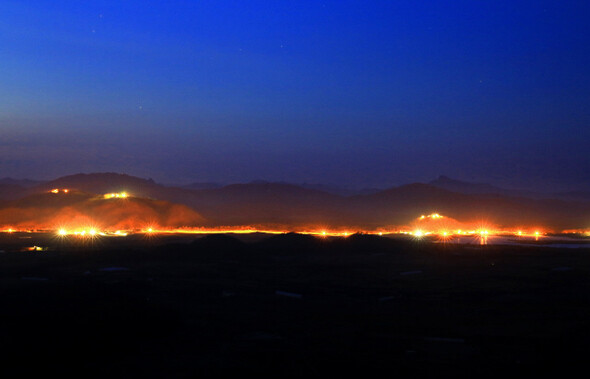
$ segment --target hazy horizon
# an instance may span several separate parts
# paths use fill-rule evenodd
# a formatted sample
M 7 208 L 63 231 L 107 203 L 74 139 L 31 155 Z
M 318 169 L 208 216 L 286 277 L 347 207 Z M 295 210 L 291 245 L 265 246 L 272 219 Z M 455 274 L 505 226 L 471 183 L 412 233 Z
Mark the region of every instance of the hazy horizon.
M 542 195 L 545 194 L 549 195 L 561 192 L 568 193 L 566 192 L 587 191 L 581 187 L 565 190 L 558 190 L 542 189 L 531 187 L 517 187 L 490 182 L 457 178 L 442 174 L 422 181 L 410 181 L 381 186 L 362 186 L 356 187 L 344 184 L 321 182 L 301 182 L 285 180 L 269 180 L 262 178 L 258 178 L 247 180 L 230 182 L 197 180 L 197 181 L 172 182 L 162 181 L 150 176 L 133 175 L 125 172 L 107 171 L 102 172 L 78 172 L 62 175 L 44 178 L 38 177 L 26 177 L 0 176 L 0 181 L 4 180 L 27 181 L 46 183 L 66 177 L 78 175 L 102 175 L 106 174 L 125 175 L 141 179 L 154 181 L 156 184 L 171 187 L 181 187 L 200 184 L 217 186 L 221 187 L 236 184 L 247 184 L 266 183 L 287 184 L 301 186 L 343 194 L 350 194 L 361 193 L 367 190 L 385 190 L 415 183 L 430 184 L 439 180 L 439 179 L 448 180 L 469 186 L 488 185 L 499 190 L 514 191 L 514 195 L 518 195 L 519 191 L 523 191 L 521 195 L 526 196 L 526 193 Z M 459 193 L 464 191 L 457 190 Z

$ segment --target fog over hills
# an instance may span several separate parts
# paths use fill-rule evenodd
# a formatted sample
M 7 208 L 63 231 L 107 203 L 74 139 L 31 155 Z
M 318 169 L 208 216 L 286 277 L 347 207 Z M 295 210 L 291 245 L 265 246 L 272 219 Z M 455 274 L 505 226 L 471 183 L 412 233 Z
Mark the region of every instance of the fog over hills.
M 158 218 L 153 213 L 160 211 L 166 215 L 158 219 L 170 224 L 171 208 L 183 214 L 197 226 L 233 226 L 266 225 L 289 229 L 311 227 L 347 227 L 361 229 L 406 225 L 420 215 L 437 212 L 464 222 L 482 222 L 508 227 L 530 225 L 558 230 L 578 228 L 587 228 L 590 224 L 590 201 L 583 201 L 583 193 L 572 196 L 569 200 L 544 198 L 551 196 L 519 191 L 506 190 L 488 184 L 461 182 L 443 176 L 429 184 L 415 183 L 370 193 L 349 196 L 287 183 L 257 182 L 200 188 L 164 186 L 151 180 L 115 173 L 97 173 L 72 175 L 27 187 L 8 183 L 0 185 L 0 206 L 5 212 L 0 214 L 0 221 L 7 222 L 8 215 L 13 215 L 19 209 L 27 209 L 37 205 L 58 213 L 59 203 L 37 204 L 54 188 L 66 188 L 88 195 L 87 202 L 94 196 L 112 192 L 126 191 L 135 197 L 130 202 L 142 217 Z M 91 207 L 87 204 L 76 211 L 97 214 L 101 208 Z M 154 206 L 159 201 L 164 201 L 166 205 Z M 129 220 L 129 213 L 120 216 Z M 73 207 L 71 203 L 62 207 Z
M 552 199 L 543 200 L 497 195 L 475 194 L 465 194 L 442 189 L 426 184 L 416 183 L 387 190 L 371 195 L 356 198 L 358 210 L 369 210 L 371 217 L 376 220 L 384 221 L 388 218 L 405 219 L 421 214 L 426 214 L 435 211 L 465 222 L 488 223 L 504 227 L 533 226 L 539 226 L 558 230 L 585 226 L 588 222 L 588 215 L 590 215 L 590 203 L 574 202 Z
M 204 223 L 203 217 L 193 210 L 186 206 L 165 201 L 131 197 L 123 199 L 107 199 L 103 196 L 69 189 L 67 193 L 61 192 L 56 194 L 49 192 L 33 194 L 16 200 L 5 202 L 0 208 L 0 228 L 39 229 L 56 229 L 61 227 L 72 228 L 83 226 L 103 229 L 107 228 L 113 230 L 120 229 L 124 230 L 146 228 L 152 225 L 169 228 L 199 226 Z

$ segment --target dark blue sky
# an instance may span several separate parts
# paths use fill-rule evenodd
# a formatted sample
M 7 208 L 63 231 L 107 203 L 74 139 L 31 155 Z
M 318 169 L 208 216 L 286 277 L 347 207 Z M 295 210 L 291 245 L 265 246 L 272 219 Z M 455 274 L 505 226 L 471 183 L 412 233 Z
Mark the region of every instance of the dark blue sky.
M 147 177 L 163 182 L 279 180 L 330 183 L 353 187 L 387 186 L 432 179 L 440 174 L 524 188 L 551 189 L 590 188 L 590 1 L 290 1 L 1 1 L 0 8 L 0 176 L 48 178 L 79 172 L 116 171 Z

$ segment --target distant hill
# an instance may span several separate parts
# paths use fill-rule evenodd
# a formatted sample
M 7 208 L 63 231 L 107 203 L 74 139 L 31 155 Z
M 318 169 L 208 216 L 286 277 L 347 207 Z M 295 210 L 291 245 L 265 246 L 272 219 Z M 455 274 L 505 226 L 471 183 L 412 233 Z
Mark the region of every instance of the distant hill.
M 187 189 L 196 190 L 209 189 L 213 189 L 223 187 L 223 185 L 218 183 L 208 182 L 196 182 L 187 185 L 179 186 L 180 188 Z
M 438 188 L 466 194 L 494 194 L 498 195 L 522 197 L 539 198 L 544 198 L 551 197 L 547 194 L 532 192 L 533 191 L 505 189 L 486 183 L 475 183 L 456 180 L 443 175 L 436 179 L 428 183 L 429 184 Z
M 0 200 L 12 200 L 26 195 L 27 189 L 18 185 L 14 184 L 4 184 L 0 183 Z
M 182 202 L 198 210 L 207 218 L 224 225 L 264 224 L 285 225 L 308 225 L 314 223 L 334 222 L 337 217 L 338 207 L 341 203 L 342 197 L 317 190 L 306 189 L 295 185 L 279 183 L 257 182 L 253 183 L 228 185 L 217 189 L 194 191 L 190 193 L 184 193 Z
M 66 188 L 94 194 L 101 194 L 125 191 L 134 196 L 167 201 L 187 205 L 202 215 L 210 226 L 221 225 L 247 225 L 270 224 L 276 225 L 307 224 L 314 222 L 335 222 L 338 207 L 333 206 L 341 197 L 320 191 L 308 189 L 285 183 L 256 182 L 245 184 L 236 184 L 206 189 L 194 189 L 163 186 L 150 179 L 143 179 L 123 174 L 109 173 L 95 173 L 93 174 L 77 174 L 64 177 L 45 183 L 34 188 L 37 193 L 45 193 L 54 188 Z
M 39 185 L 43 183 L 43 181 L 32 180 L 26 179 L 15 179 L 7 177 L 0 179 L 0 185 L 14 185 L 25 188 L 33 187 Z
M 34 188 L 42 192 L 48 191 L 54 188 L 67 188 L 90 193 L 99 194 L 103 194 L 111 192 L 120 192 L 125 191 L 130 192 L 139 197 L 145 197 L 152 191 L 160 186 L 151 179 L 144 179 L 124 174 L 112 173 L 104 173 L 82 174 L 83 173 L 61 177 L 55 180 L 43 183 Z
M 359 215 L 364 214 L 366 218 L 364 222 L 385 222 L 389 220 L 407 220 L 412 217 L 433 212 L 438 212 L 464 222 L 483 222 L 507 227 L 528 226 L 538 226 L 557 230 L 571 228 L 585 227 L 590 213 L 590 202 L 571 202 L 553 199 L 532 199 L 492 194 L 466 194 L 450 191 L 426 184 L 416 183 L 383 191 L 372 195 L 355 197 L 353 200 Z
M 555 199 L 567 201 L 581 201 L 583 202 L 590 201 L 590 192 L 586 191 L 556 192 L 552 193 L 528 191 L 527 190 L 509 189 L 499 187 L 486 183 L 475 183 L 456 180 L 443 175 L 435 180 L 429 182 L 429 184 L 442 189 L 467 194 L 492 194 L 513 197 L 521 197 L 533 199 Z
M 17 200 L 0 204 L 0 228 L 45 229 L 55 229 L 59 227 L 91 227 L 115 229 L 134 229 L 145 228 L 150 226 L 172 228 L 187 226 L 198 226 L 204 223 L 204 218 L 193 210 L 183 205 L 175 204 L 166 201 L 141 198 L 109 199 L 88 193 L 73 190 L 66 193 L 43 193 L 31 195 Z
M 309 189 L 317 190 L 341 196 L 345 196 L 364 195 L 375 193 L 381 191 L 382 189 L 373 188 L 353 189 L 345 188 L 332 185 L 312 184 L 306 183 L 299 185 L 304 188 Z
M 25 179 L 15 179 L 7 177 L 0 179 L 0 200 L 11 200 L 19 198 L 25 196 L 30 193 L 30 189 L 43 183 L 42 181 L 37 181 Z
M 565 192 L 555 193 L 554 195 L 556 198 L 573 201 L 590 201 L 590 192 L 584 191 L 572 191 L 570 192 Z
M 569 194 L 567 200 L 524 197 L 522 192 L 516 192 L 482 183 L 470 183 L 457 181 L 444 177 L 437 179 L 434 184 L 417 183 L 351 196 L 347 196 L 291 184 L 260 181 L 209 188 L 185 188 L 164 186 L 153 181 L 122 174 L 106 173 L 69 175 L 31 188 L 5 187 L 9 197 L 16 193 L 25 194 L 24 203 L 7 202 L 25 208 L 39 196 L 46 196 L 52 188 L 65 188 L 92 196 L 124 191 L 146 201 L 163 201 L 188 207 L 200 217 L 199 226 L 264 226 L 288 230 L 315 228 L 346 227 L 353 231 L 379 227 L 407 225 L 420 215 L 437 212 L 463 222 L 486 222 L 506 226 L 535 226 L 551 228 L 556 230 L 589 227 L 590 201 L 585 201 L 584 194 Z

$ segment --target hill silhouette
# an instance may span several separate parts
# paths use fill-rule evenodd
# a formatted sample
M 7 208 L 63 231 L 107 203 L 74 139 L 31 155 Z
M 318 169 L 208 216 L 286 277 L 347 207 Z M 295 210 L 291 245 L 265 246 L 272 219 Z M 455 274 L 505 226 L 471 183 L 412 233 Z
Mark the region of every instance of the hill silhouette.
M 9 183 L 0 183 L 0 200 L 11 200 L 19 198 L 26 195 L 27 189 L 17 184 Z
M 365 221 L 385 222 L 389 219 L 403 220 L 407 222 L 418 215 L 437 212 L 464 222 L 484 222 L 506 227 L 514 227 L 526 225 L 543 227 L 555 230 L 582 227 L 587 223 L 587 215 L 590 210 L 590 203 L 578 202 L 570 202 L 552 199 L 532 199 L 521 197 L 511 197 L 499 195 L 471 194 L 465 194 L 449 191 L 425 184 L 416 183 L 383 191 L 373 195 L 356 197 L 355 199 L 357 210 L 370 210 L 371 214 L 364 214 L 371 219 Z
M 125 191 L 133 193 L 136 197 L 148 197 L 157 188 L 162 186 L 158 185 L 151 179 L 144 179 L 124 174 L 112 173 L 101 173 L 85 174 L 78 174 L 61 177 L 52 181 L 43 183 L 35 187 L 35 189 L 43 192 L 48 191 L 54 188 L 68 188 L 80 191 L 97 194 L 103 194 L 113 192 L 120 192 Z
M 151 227 L 160 228 L 174 228 L 190 226 L 199 226 L 204 222 L 204 218 L 187 206 L 171 203 L 166 201 L 132 197 L 124 199 L 109 199 L 93 194 L 73 190 L 66 194 L 62 193 L 57 194 L 47 193 L 36 194 L 13 201 L 4 203 L 0 209 L 0 228 L 39 229 L 55 229 L 59 227 L 69 228 L 76 227 L 94 227 L 98 229 L 108 229 L 112 231 L 119 229 L 125 230 Z
M 306 225 L 311 223 L 334 222 L 334 217 L 343 198 L 339 196 L 315 190 L 307 189 L 294 185 L 278 183 L 250 183 L 230 185 L 218 189 L 195 191 L 189 194 L 185 194 L 184 203 L 200 211 L 206 217 L 226 225 L 271 224 L 300 225 Z
M 454 179 L 441 175 L 436 179 L 427 183 L 438 188 L 445 189 L 453 192 L 457 192 L 467 194 L 491 194 L 515 197 L 546 198 L 551 196 L 550 195 L 531 191 L 510 189 L 501 188 L 487 183 L 478 183 L 462 181 Z
M 198 226 L 262 226 L 283 230 L 299 230 L 313 228 L 348 228 L 353 231 L 392 226 L 408 225 L 420 215 L 437 212 L 462 222 L 486 222 L 505 227 L 537 226 L 555 230 L 587 228 L 587 216 L 590 212 L 590 202 L 554 199 L 543 199 L 494 193 L 478 193 L 496 191 L 498 187 L 460 182 L 444 177 L 438 179 L 438 185 L 414 183 L 363 195 L 345 196 L 286 183 L 258 182 L 228 185 L 218 188 L 194 189 L 165 186 L 148 179 L 113 173 L 95 173 L 70 175 L 29 188 L 17 187 L 7 187 L 5 200 L 12 200 L 0 205 L 3 209 L 14 206 L 15 193 L 26 194 L 16 204 L 26 208 L 28 203 L 35 203 L 38 195 L 46 195 L 51 188 L 69 188 L 73 191 L 97 196 L 106 193 L 125 191 L 134 196 L 133 204 L 140 201 L 162 201 L 187 207 L 177 211 L 181 214 L 187 214 L 187 209 L 199 216 Z M 462 186 L 464 191 L 470 190 L 475 193 L 463 193 L 439 187 L 442 182 Z M 172 217 L 169 211 L 162 210 L 168 217 Z
M 53 188 L 69 188 L 96 194 L 125 191 L 135 196 L 164 200 L 189 206 L 207 219 L 207 226 L 225 225 L 229 226 L 236 225 L 268 224 L 277 225 L 306 225 L 312 223 L 331 223 L 337 220 L 336 214 L 343 197 L 316 190 L 306 189 L 295 185 L 282 183 L 258 182 L 229 185 L 217 188 L 203 189 L 193 189 L 164 186 L 153 181 L 121 174 L 107 173 L 98 173 L 94 174 L 78 174 L 60 178 L 37 187 L 33 190 L 45 192 Z

